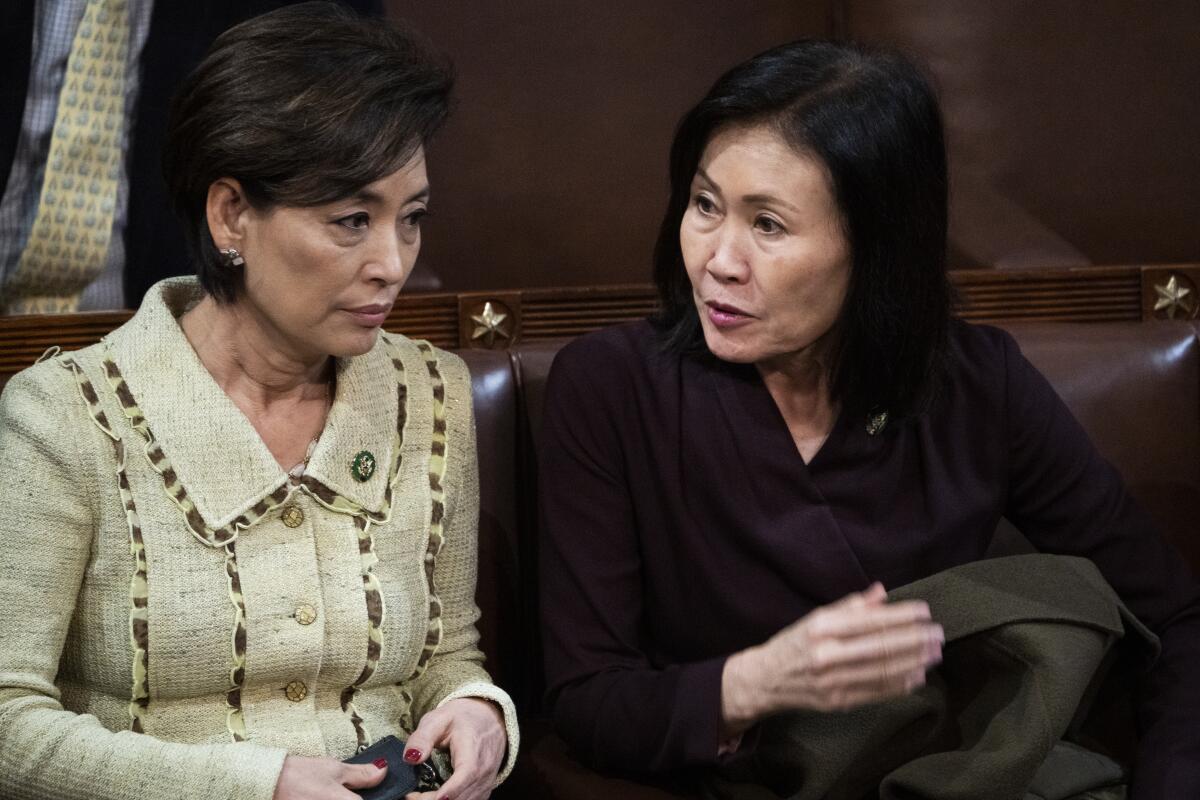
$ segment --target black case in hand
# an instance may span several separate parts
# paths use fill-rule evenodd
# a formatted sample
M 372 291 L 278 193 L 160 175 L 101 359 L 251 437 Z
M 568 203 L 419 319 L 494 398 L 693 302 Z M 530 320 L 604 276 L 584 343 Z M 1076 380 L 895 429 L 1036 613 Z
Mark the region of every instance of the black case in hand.
M 369 764 L 382 757 L 387 761 L 387 773 L 383 781 L 377 786 L 363 789 L 353 790 L 365 800 L 403 800 L 405 795 L 416 790 L 417 778 L 414 768 L 403 760 L 405 743 L 390 735 L 381 739 L 359 754 L 345 760 L 344 763 Z

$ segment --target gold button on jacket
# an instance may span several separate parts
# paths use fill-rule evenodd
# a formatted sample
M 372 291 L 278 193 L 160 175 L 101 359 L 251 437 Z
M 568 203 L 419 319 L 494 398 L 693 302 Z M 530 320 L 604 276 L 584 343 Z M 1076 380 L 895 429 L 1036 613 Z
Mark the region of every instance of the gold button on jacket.
M 270 798 L 286 753 L 346 759 L 363 740 L 406 735 L 447 697 L 483 697 L 502 705 L 508 729 L 507 773 L 520 746 L 512 702 L 482 669 L 474 611 L 478 492 L 470 374 L 460 357 L 383 330 L 369 352 L 339 360 L 336 399 L 301 485 L 288 484 L 287 476 L 250 423 L 203 367 L 177 319 L 204 296 L 194 277 L 158 283 L 133 319 L 95 345 L 52 356 L 9 380 L 0 399 L 0 538 L 10 567 L 0 567 L 0 676 L 0 764 L 34 764 L 52 743 L 70 741 L 73 755 L 54 770 L 0 770 L 0 795 L 8 797 L 84 797 L 94 764 L 137 764 L 105 776 L 105 795 L 172 800 L 207 785 L 209 797 Z M 377 458 L 374 478 L 357 482 L 346 467 L 364 449 Z M 55 686 L 63 711 L 39 711 Z M 282 521 L 290 506 L 304 517 L 294 529 Z M 304 604 L 313 607 L 313 623 L 302 625 Z M 163 742 L 196 743 L 176 746 L 162 759 Z M 147 736 L 112 736 L 133 729 Z
M 308 625 L 312 623 L 316 620 L 317 614 L 316 609 L 310 605 L 306 604 L 298 607 L 294 613 L 294 617 L 300 625 Z
M 285 525 L 290 528 L 295 528 L 301 525 L 304 520 L 304 513 L 298 506 L 290 505 L 283 510 L 281 517 Z

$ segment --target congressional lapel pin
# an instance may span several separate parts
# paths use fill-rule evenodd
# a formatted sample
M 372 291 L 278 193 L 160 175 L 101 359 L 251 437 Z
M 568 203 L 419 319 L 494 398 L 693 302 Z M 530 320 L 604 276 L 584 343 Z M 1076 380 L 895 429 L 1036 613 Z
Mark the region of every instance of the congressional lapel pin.
M 374 473 L 376 468 L 376 460 L 374 456 L 371 452 L 365 450 L 359 452 L 354 458 L 351 465 L 351 474 L 358 482 L 364 482 L 370 479 Z
M 872 436 L 879 434 L 886 427 L 888 420 L 888 413 L 884 411 L 869 416 L 866 426 L 866 432 Z

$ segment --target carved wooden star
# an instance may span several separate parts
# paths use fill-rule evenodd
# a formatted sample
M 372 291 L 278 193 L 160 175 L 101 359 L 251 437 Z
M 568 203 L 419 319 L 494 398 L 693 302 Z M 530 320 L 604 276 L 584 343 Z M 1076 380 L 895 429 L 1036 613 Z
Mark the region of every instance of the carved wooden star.
M 1180 285 L 1176 275 L 1171 275 L 1165 285 L 1155 285 L 1154 289 L 1158 297 L 1154 307 L 1154 311 L 1166 310 L 1166 314 L 1169 319 L 1174 319 L 1177 311 L 1182 311 L 1185 318 L 1191 315 L 1193 308 L 1193 300 L 1184 298 L 1191 294 L 1191 289 Z
M 481 313 L 470 317 L 475 324 L 471 339 L 476 340 L 482 338 L 487 346 L 491 347 L 497 337 L 508 338 L 509 333 L 503 323 L 508 317 L 507 313 L 498 311 L 493 305 L 491 301 L 486 301 Z

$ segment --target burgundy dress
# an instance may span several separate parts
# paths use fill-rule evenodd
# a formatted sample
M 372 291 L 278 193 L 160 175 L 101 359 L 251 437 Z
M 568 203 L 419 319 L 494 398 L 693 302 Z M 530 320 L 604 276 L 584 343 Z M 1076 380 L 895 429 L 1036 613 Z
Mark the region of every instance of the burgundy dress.
M 667 355 L 652 324 L 640 321 L 580 337 L 560 351 L 549 378 L 540 452 L 541 596 L 548 691 L 558 731 L 584 760 L 603 770 L 659 773 L 718 762 L 721 670 L 728 655 L 764 640 L 810 611 L 878 580 L 893 588 L 984 556 L 1001 517 L 1007 517 L 1042 551 L 1091 557 L 1130 609 L 1162 638 L 1162 656 L 1139 688 L 1140 749 L 1134 791 L 1144 798 L 1200 797 L 1200 584 L 1131 498 L 1114 468 L 1101 458 L 1066 407 L 1005 331 L 955 322 L 948 380 L 929 411 L 868 435 L 865 420 L 840 417 L 819 453 L 806 465 L 755 367 L 722 363 L 708 355 Z

